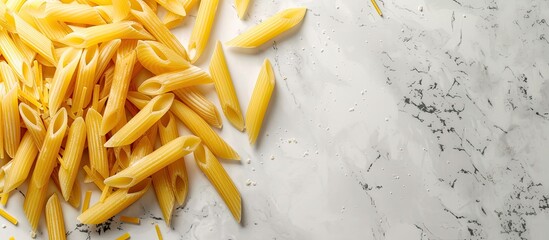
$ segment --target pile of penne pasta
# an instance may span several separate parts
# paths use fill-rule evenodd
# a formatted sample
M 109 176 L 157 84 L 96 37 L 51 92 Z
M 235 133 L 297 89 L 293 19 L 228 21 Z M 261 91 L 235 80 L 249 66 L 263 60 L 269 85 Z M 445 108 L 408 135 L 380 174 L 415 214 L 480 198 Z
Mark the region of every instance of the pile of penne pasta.
M 199 168 L 214 186 L 237 221 L 241 220 L 241 201 L 239 192 L 217 159 L 240 160 L 238 153 L 211 128 L 222 128 L 222 120 L 214 104 L 203 96 L 197 85 L 213 84 L 224 115 L 235 128 L 248 133 L 250 143 L 255 144 L 275 83 L 274 74 L 270 63 L 266 58 L 262 66 L 244 119 L 225 59 L 223 47 L 219 41 L 215 44 L 208 71 L 193 65 L 203 54 L 208 44 L 210 33 L 220 0 L 128 0 L 67 0 L 55 1 L 33 0 L 1 0 L 0 5 L 0 156 L 2 165 L 0 169 L 0 203 L 5 206 L 11 193 L 27 181 L 23 210 L 34 232 L 38 228 L 40 216 L 44 213 L 50 239 L 65 239 L 65 232 L 60 197 L 75 208 L 83 207 L 78 221 L 85 224 L 97 224 L 108 220 L 139 199 L 152 186 L 166 222 L 169 226 L 173 209 L 185 202 L 188 189 L 188 182 L 184 156 L 192 153 Z M 232 39 L 225 45 L 242 48 L 256 48 L 298 24 L 306 13 L 306 8 L 291 8 L 280 12 Z M 183 22 L 186 14 L 198 4 L 198 14 L 186 49 L 169 30 Z M 85 183 L 95 185 L 101 193 L 98 202 L 90 203 L 91 191 L 86 192 L 83 204 L 80 178 Z M 238 17 L 244 18 L 250 0 L 235 0 Z M 195 135 L 180 136 L 178 120 Z M 16 224 L 17 220 L 0 208 L 0 215 Z M 57 188 L 56 192 L 47 192 L 51 181 Z M 140 76 L 150 76 L 143 81 Z

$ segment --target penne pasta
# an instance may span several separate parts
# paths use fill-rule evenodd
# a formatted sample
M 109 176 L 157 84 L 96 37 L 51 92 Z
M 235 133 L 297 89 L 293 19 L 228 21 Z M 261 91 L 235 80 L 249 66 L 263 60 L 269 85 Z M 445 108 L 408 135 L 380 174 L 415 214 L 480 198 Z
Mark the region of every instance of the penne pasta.
M 137 57 L 142 66 L 154 74 L 158 75 L 169 72 L 172 72 L 185 69 L 189 67 L 190 63 L 184 58 L 166 46 L 158 42 L 154 41 L 139 41 L 137 47 Z
M 34 61 L 36 54 L 36 52 L 26 45 L 17 34 L 11 33 L 10 36 L 14 42 L 17 48 L 21 53 L 23 57 L 24 62 L 27 66 L 26 67 L 28 71 L 23 74 L 27 74 L 28 77 L 30 73 L 31 75 L 30 63 Z M 21 79 L 24 83 L 30 85 L 33 81 L 33 79 L 28 79 L 24 78 L 26 79 Z
M 71 195 L 72 189 L 77 176 L 81 158 L 83 153 L 86 139 L 86 125 L 82 117 L 79 117 L 74 120 L 69 129 L 66 144 L 65 151 L 63 155 L 64 159 L 64 164 L 61 165 L 59 171 L 59 176 L 60 188 L 64 199 L 68 201 Z
M 183 46 L 179 41 L 169 30 L 162 22 L 147 4 L 146 4 L 141 0 L 131 0 L 132 4 L 132 8 L 131 13 L 137 20 L 143 24 L 143 25 L 157 40 L 173 50 L 181 56 L 186 59 L 188 58 L 185 50 Z
M 203 96 L 199 89 L 195 87 L 189 87 L 178 89 L 173 91 L 176 96 L 186 105 L 190 108 L 210 125 L 217 128 L 222 128 L 222 121 L 218 111 L 214 104 Z
M 49 97 L 49 112 L 52 117 L 60 107 L 64 99 L 64 97 L 68 91 L 71 80 L 76 69 L 82 52 L 81 49 L 69 49 L 62 54 L 57 64 L 57 68 L 53 77 L 52 84 Z
M 33 109 L 25 103 L 19 103 L 19 113 L 28 131 L 31 135 L 37 149 L 41 149 L 46 135 L 46 129 L 43 123 L 42 119 L 37 111 Z
M 251 0 L 235 0 L 235 6 L 237 13 L 237 14 L 240 19 L 244 19 L 244 17 L 248 8 L 250 1 Z
M 106 141 L 105 136 L 100 133 L 100 130 L 102 119 L 101 115 L 93 108 L 88 110 L 85 120 L 86 126 L 87 139 L 91 170 L 98 173 L 104 178 L 108 177 L 109 169 L 108 170 L 107 150 L 103 146 Z
M 6 7 L 12 11 L 17 12 L 20 10 L 22 6 L 25 2 L 25 0 L 7 0 L 6 2 L 5 0 L 6 6 Z
M 172 191 L 173 189 L 173 194 L 178 205 L 182 205 L 186 198 L 188 190 L 188 178 L 184 159 L 180 159 L 171 164 L 167 168 L 167 174 Z M 179 135 L 175 118 L 172 113 L 168 113 L 162 117 L 158 124 L 159 133 L 161 142 L 161 144 L 166 144 L 171 141 L 177 138 Z M 154 182 L 154 176 L 153 178 L 153 184 Z
M 44 12 L 44 16 L 41 18 L 55 19 L 56 21 L 72 23 L 80 24 L 93 25 L 102 25 L 106 23 L 101 14 L 98 10 L 91 6 L 83 4 L 63 4 L 59 2 L 45 2 Z
M 153 174 L 152 175 L 152 180 L 153 186 L 157 200 L 167 226 L 170 226 L 171 221 L 171 217 L 175 204 L 175 198 L 173 190 L 170 184 L 170 178 L 169 180 L 167 169 L 164 168 Z
M 96 72 L 94 80 L 94 84 L 97 84 L 98 81 L 109 65 L 110 62 L 114 55 L 116 54 L 117 50 L 121 44 L 122 41 L 119 39 L 115 39 L 110 41 L 104 42 L 100 45 L 99 50 L 100 54 L 97 63 Z M 91 97 L 91 91 L 88 97 L 87 95 L 85 99 L 85 103 L 88 102 Z
M 79 181 L 75 181 L 73 185 L 73 186 L 70 197 L 69 196 L 68 202 L 72 207 L 77 208 L 80 206 L 81 198 L 81 188 L 80 183 Z
M 113 13 L 113 22 L 118 22 L 126 19 L 130 13 L 131 8 L 130 1 L 126 0 L 112 0 L 112 4 L 114 12 Z
M 241 131 L 244 131 L 244 120 L 241 112 L 239 103 L 225 59 L 225 58 L 221 44 L 218 40 L 210 63 L 210 71 L 221 106 L 222 110 L 229 121 L 234 127 Z
M 18 88 L 17 86 L 7 92 L 2 101 L 2 110 L 3 128 L 4 148 L 7 154 L 12 158 L 14 157 L 16 152 L 19 147 L 21 131 L 20 128 L 20 120 L 18 108 Z
M 38 149 L 35 144 L 29 130 L 24 135 L 22 139 L 18 149 L 12 161 L 10 173 L 6 175 L 4 183 L 3 192 L 10 192 L 21 185 L 26 180 L 28 176 L 32 166 L 38 154 Z
M 207 45 L 219 2 L 219 0 L 202 0 L 200 3 L 197 16 L 196 21 L 191 34 L 188 47 L 189 57 L 191 63 L 195 63 L 199 58 L 202 54 Z
M 38 224 L 46 203 L 47 194 L 47 190 L 48 190 L 47 186 L 39 186 L 33 183 L 32 178 L 31 181 L 28 185 L 27 191 L 25 196 L 23 209 L 25 214 L 32 229 L 34 232 L 38 228 Z M 33 173 L 33 178 L 36 173 L 36 169 Z
M 13 70 L 5 61 L 1 61 L 0 64 L 0 75 L 5 85 L 6 90 L 7 89 L 11 89 L 18 88 L 19 84 L 19 81 L 17 77 L 15 72 Z
M 241 219 L 241 197 L 236 187 L 222 166 L 209 149 L 203 145 L 199 145 L 194 152 L 194 157 L 197 165 L 216 189 L 217 191 L 224 201 L 234 217 L 236 221 L 240 223 Z
M 16 14 L 12 14 L 15 22 L 15 30 L 16 32 L 24 43 L 37 53 L 41 55 L 49 63 L 55 65 L 56 63 L 53 53 L 53 45 L 52 41 L 39 31 L 38 31 L 32 26 Z
M 139 92 L 133 91 L 129 91 L 131 92 L 128 92 L 127 100 L 140 110 L 141 109 L 145 107 L 148 102 L 152 99 L 150 96 Z
M 167 12 L 162 19 L 163 24 L 169 29 L 172 29 L 176 27 L 182 23 L 185 18 L 185 17 L 172 12 Z
M 170 108 L 174 98 L 173 94 L 169 93 L 167 94 L 159 95 L 151 100 L 145 107 L 117 132 L 105 143 L 105 147 L 116 147 L 131 144 L 141 136 L 159 120 Z
M 31 71 L 30 67 L 26 61 L 24 56 L 13 41 L 5 29 L 0 29 L 0 52 L 12 68 L 16 73 L 19 78 L 24 80 L 25 78 L 30 76 Z
M 203 143 L 209 147 L 216 156 L 226 159 L 239 160 L 240 156 L 214 131 L 209 127 L 207 123 L 203 120 L 195 113 L 188 107 L 184 104 L 177 100 L 174 100 L 171 108 L 171 112 L 184 123 L 187 128 L 205 142 Z
M 280 12 L 271 17 L 234 38 L 225 44 L 229 46 L 243 48 L 256 48 L 297 25 L 304 18 L 307 8 L 291 8 Z
M 47 202 L 46 207 L 45 216 L 46 214 L 46 222 L 48 233 L 49 239 L 54 240 L 61 240 L 66 239 L 65 231 L 64 220 L 63 214 L 60 202 L 56 194 L 54 193 Z
M 135 50 L 125 50 L 119 49 L 113 77 L 118 81 L 113 81 L 107 102 L 101 126 L 101 134 L 105 134 L 111 130 L 114 125 L 120 120 L 120 115 L 124 109 L 124 105 L 130 83 L 134 65 L 137 59 Z M 127 49 L 130 46 L 126 46 Z
M 126 168 L 154 151 L 154 147 L 153 145 L 147 136 L 144 136 L 134 144 L 130 157 L 130 162 L 128 166 L 126 166 Z
M 275 79 L 271 64 L 269 60 L 265 59 L 261 69 L 253 91 L 252 95 L 246 114 L 246 118 L 247 130 L 249 138 L 249 143 L 254 144 L 255 143 L 259 134 L 264 117 L 275 85 Z
M 140 160 L 135 162 L 127 168 L 112 176 L 104 180 L 104 183 L 108 186 L 119 188 L 125 188 L 132 187 L 153 174 L 163 168 L 193 151 L 200 142 L 200 139 L 194 136 L 183 136 L 171 141 L 144 157 Z
M 172 72 L 159 75 L 150 78 L 146 80 L 139 86 L 138 91 L 144 93 L 148 95 L 156 95 L 161 94 L 182 88 L 202 84 L 212 83 L 211 77 L 205 72 L 201 69 L 194 66 L 190 66 L 189 68 L 181 71 Z
M 186 11 L 182 2 L 178 0 L 154 0 L 163 7 L 169 12 L 176 14 L 180 16 L 186 16 Z
M 83 50 L 78 66 L 75 84 L 73 94 L 73 105 L 70 112 L 74 113 L 78 112 L 83 107 L 88 105 L 91 99 L 91 91 L 95 83 L 96 68 L 97 68 L 99 57 L 99 48 L 95 45 L 90 47 Z M 86 91 L 83 90 L 86 88 Z
M 130 21 L 123 21 L 119 22 L 95 26 L 77 30 L 67 35 L 61 39 L 59 41 L 69 46 L 80 48 L 85 48 L 103 42 L 110 41 L 116 39 L 132 39 L 151 40 L 153 37 L 138 23 Z
M 83 212 L 78 218 L 81 223 L 88 224 L 98 224 L 103 222 L 107 220 L 120 212 L 142 197 L 149 188 L 150 186 L 150 179 L 144 179 L 144 180 L 136 184 L 132 187 L 119 189 L 114 192 L 107 197 L 104 202 L 99 202 L 95 204 Z

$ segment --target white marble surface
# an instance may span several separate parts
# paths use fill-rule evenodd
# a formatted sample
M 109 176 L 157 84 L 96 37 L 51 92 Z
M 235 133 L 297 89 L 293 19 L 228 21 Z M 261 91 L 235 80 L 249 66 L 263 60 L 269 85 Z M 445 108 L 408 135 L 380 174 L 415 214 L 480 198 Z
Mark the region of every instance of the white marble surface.
M 276 0 L 270 1 L 254 1 L 248 19 L 242 22 L 237 19 L 231 1 L 222 1 L 212 38 L 226 41 L 250 26 L 287 7 L 304 6 L 309 8 L 302 27 L 253 54 L 226 50 L 242 109 L 246 109 L 262 59 L 271 58 L 276 72 L 277 84 L 258 146 L 248 146 L 246 136 L 232 128 L 226 121 L 221 133 L 244 158 L 241 164 L 223 163 L 243 196 L 243 224 L 237 225 L 218 195 L 189 158 L 190 192 L 186 206 L 175 211 L 172 228 L 166 228 L 152 191 L 122 214 L 142 217 L 141 226 L 113 223 L 96 226 L 76 226 L 76 211 L 68 212 L 66 218 L 70 239 L 112 239 L 128 231 L 134 239 L 154 239 L 154 222 L 159 224 L 166 239 L 513 239 L 547 239 L 549 235 L 549 167 L 547 141 L 549 130 L 549 87 L 545 81 L 549 75 L 549 25 L 545 19 L 549 17 L 549 2 L 541 0 L 520 1 L 435 0 L 379 1 L 385 18 L 378 17 L 368 0 Z M 0 229 L 0 236 L 15 234 L 20 239 L 28 239 L 29 226 L 21 211 L 23 196 L 17 192 L 10 200 L 8 211 L 17 213 L 21 224 Z M 193 18 L 175 33 L 186 43 Z M 46 238 L 43 222 L 38 238 Z M 248 178 L 256 184 L 247 187 Z

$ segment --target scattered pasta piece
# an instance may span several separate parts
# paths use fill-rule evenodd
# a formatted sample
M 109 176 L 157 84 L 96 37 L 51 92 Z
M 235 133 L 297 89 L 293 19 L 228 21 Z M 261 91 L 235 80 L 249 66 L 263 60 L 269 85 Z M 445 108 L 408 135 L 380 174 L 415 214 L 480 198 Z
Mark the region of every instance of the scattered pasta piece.
M 376 11 L 379 15 L 379 16 L 383 16 L 383 14 L 380 9 L 376 1 L 377 0 L 371 0 L 372 3 Z
M 159 227 L 158 224 L 155 224 L 155 228 L 157 235 L 158 240 L 163 240 L 163 237 Z
M 130 223 L 138 225 L 140 224 L 140 218 L 136 217 L 121 216 L 120 219 L 120 221 L 127 223 Z
M 116 240 L 125 240 L 130 239 L 131 235 L 130 237 L 130 234 L 126 232 L 127 233 L 125 233 L 122 235 L 116 238 Z
M 85 197 L 84 198 L 84 202 L 82 208 L 82 213 L 86 211 L 89 207 L 90 202 L 91 198 L 92 191 L 86 191 Z
M 0 209 L 0 216 L 4 217 L 4 218 L 10 222 L 15 225 L 17 225 L 18 221 L 17 219 L 4 210 L 2 209 Z

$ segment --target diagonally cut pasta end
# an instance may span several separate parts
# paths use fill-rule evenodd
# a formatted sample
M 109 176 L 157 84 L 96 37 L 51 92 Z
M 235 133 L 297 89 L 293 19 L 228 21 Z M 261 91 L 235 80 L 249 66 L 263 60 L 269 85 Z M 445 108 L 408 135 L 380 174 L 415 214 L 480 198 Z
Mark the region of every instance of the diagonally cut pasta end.
M 227 105 L 223 105 L 223 110 L 226 116 L 229 121 L 234 127 L 240 131 L 243 131 L 244 129 L 244 119 L 241 112 L 231 106 Z
M 117 188 L 127 188 L 132 185 L 133 181 L 134 183 L 134 179 L 133 177 L 121 176 L 113 176 L 104 180 L 104 182 L 107 186 L 111 186 Z

